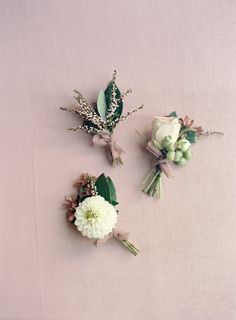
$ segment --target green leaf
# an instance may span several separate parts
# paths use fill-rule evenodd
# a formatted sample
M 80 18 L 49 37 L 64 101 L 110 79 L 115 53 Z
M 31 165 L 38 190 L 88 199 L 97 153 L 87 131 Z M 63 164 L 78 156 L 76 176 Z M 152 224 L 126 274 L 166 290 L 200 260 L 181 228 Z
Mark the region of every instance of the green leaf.
M 117 200 L 116 191 L 114 184 L 110 177 L 108 177 L 106 178 L 109 186 L 110 194 L 110 198 L 113 205 L 118 204 Z M 114 203 L 116 204 L 113 204 Z
M 98 178 L 95 184 L 96 185 L 98 194 L 102 196 L 103 198 L 109 202 L 110 202 L 110 192 L 109 185 L 106 178 L 104 174 L 101 174 Z
M 196 141 L 196 132 L 192 130 L 190 130 L 185 134 L 185 138 L 191 143 L 195 143 Z
M 176 112 L 174 111 L 172 112 L 167 116 L 170 117 L 178 117 Z
M 113 86 L 114 84 L 115 97 L 118 101 L 119 100 L 115 113 L 111 120 L 113 120 L 120 117 L 122 113 L 123 109 L 123 102 L 121 98 L 121 93 L 119 89 L 114 81 L 113 79 L 109 84 L 105 91 L 106 102 L 107 106 L 107 111 L 111 105 L 112 96 L 113 90 Z
M 106 98 L 105 94 L 103 90 L 100 90 L 97 101 L 97 109 L 99 114 L 104 121 L 106 120 L 106 113 L 107 109 Z
M 103 175 L 102 173 L 98 178 L 95 184 L 96 185 L 98 194 L 103 197 L 103 198 L 114 206 L 118 204 L 118 203 L 116 200 L 116 192 L 115 187 L 110 177 L 105 177 L 104 173 Z

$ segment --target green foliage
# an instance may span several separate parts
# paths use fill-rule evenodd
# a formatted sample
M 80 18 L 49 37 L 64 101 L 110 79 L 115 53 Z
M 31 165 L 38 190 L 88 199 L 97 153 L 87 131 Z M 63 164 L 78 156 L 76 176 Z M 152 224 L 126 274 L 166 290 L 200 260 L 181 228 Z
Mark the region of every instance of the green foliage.
M 167 116 L 170 117 L 178 117 L 176 112 L 174 111 L 172 112 Z
M 114 205 L 118 204 L 117 200 L 116 191 L 114 184 L 110 177 L 107 177 L 107 181 L 109 186 L 111 201 L 112 204 Z
M 196 131 L 192 130 L 190 130 L 186 132 L 185 137 L 191 144 L 196 142 Z
M 115 97 L 118 102 L 117 107 L 115 111 L 115 113 L 112 118 L 111 121 L 117 118 L 120 118 L 121 115 L 123 110 L 123 102 L 121 98 L 121 93 L 119 89 L 114 81 L 115 80 L 112 80 L 107 87 L 105 91 L 106 102 L 107 106 L 107 112 L 111 106 L 113 90 L 114 88 L 115 93 Z
M 101 174 L 98 178 L 95 185 L 96 185 L 98 194 L 100 195 L 106 200 L 114 206 L 118 204 L 116 196 L 116 192 L 115 187 L 110 177 L 107 177 L 103 174 Z
M 97 103 L 97 110 L 99 114 L 104 121 L 106 120 L 106 115 L 107 109 L 106 98 L 105 94 L 103 90 L 100 90 L 100 92 L 98 96 Z

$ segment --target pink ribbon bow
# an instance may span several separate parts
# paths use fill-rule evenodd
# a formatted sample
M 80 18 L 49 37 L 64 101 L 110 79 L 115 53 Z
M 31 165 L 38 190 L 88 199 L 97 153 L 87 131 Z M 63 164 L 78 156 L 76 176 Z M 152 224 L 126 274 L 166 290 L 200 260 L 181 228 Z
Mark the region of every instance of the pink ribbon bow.
M 100 133 L 93 136 L 93 144 L 96 146 L 100 146 L 107 147 L 106 149 L 109 160 L 114 164 L 115 164 L 118 162 L 122 163 L 121 156 L 122 152 L 123 154 L 124 152 L 121 147 L 119 147 L 115 141 L 112 138 L 111 134 L 105 133 Z
M 169 178 L 173 177 L 173 175 L 168 164 L 168 161 L 164 156 L 162 152 L 156 148 L 155 147 L 151 141 L 150 140 L 147 144 L 146 149 L 153 155 L 154 155 L 157 160 L 156 164 L 155 162 L 155 167 L 157 166 L 161 167 L 160 168 L 168 178 Z

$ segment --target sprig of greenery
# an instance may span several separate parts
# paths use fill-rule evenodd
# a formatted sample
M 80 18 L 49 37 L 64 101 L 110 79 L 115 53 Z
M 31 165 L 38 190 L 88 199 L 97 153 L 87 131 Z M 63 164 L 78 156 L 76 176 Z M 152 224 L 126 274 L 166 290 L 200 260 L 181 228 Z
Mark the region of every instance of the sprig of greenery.
M 116 83 L 116 77 L 118 71 L 114 70 L 112 79 L 105 90 L 106 91 L 100 90 L 97 100 L 97 103 L 91 106 L 78 90 L 74 90 L 74 97 L 78 103 L 79 107 L 73 108 L 61 107 L 62 110 L 71 112 L 83 117 L 83 124 L 69 129 L 70 130 L 75 131 L 80 129 L 93 134 L 100 133 L 106 131 L 112 133 L 114 129 L 120 121 L 122 121 L 137 111 L 143 109 L 143 105 L 127 113 L 126 115 L 122 116 L 123 110 L 123 98 L 132 92 L 131 88 L 122 94 Z

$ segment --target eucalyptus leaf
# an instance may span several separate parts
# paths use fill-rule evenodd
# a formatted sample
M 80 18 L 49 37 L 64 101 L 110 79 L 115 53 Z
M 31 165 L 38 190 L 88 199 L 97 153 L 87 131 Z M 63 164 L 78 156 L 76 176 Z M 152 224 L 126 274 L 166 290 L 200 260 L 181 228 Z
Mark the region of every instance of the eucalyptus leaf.
M 99 114 L 104 121 L 106 120 L 106 113 L 107 109 L 106 98 L 105 94 L 103 90 L 100 90 L 97 101 L 97 110 Z

